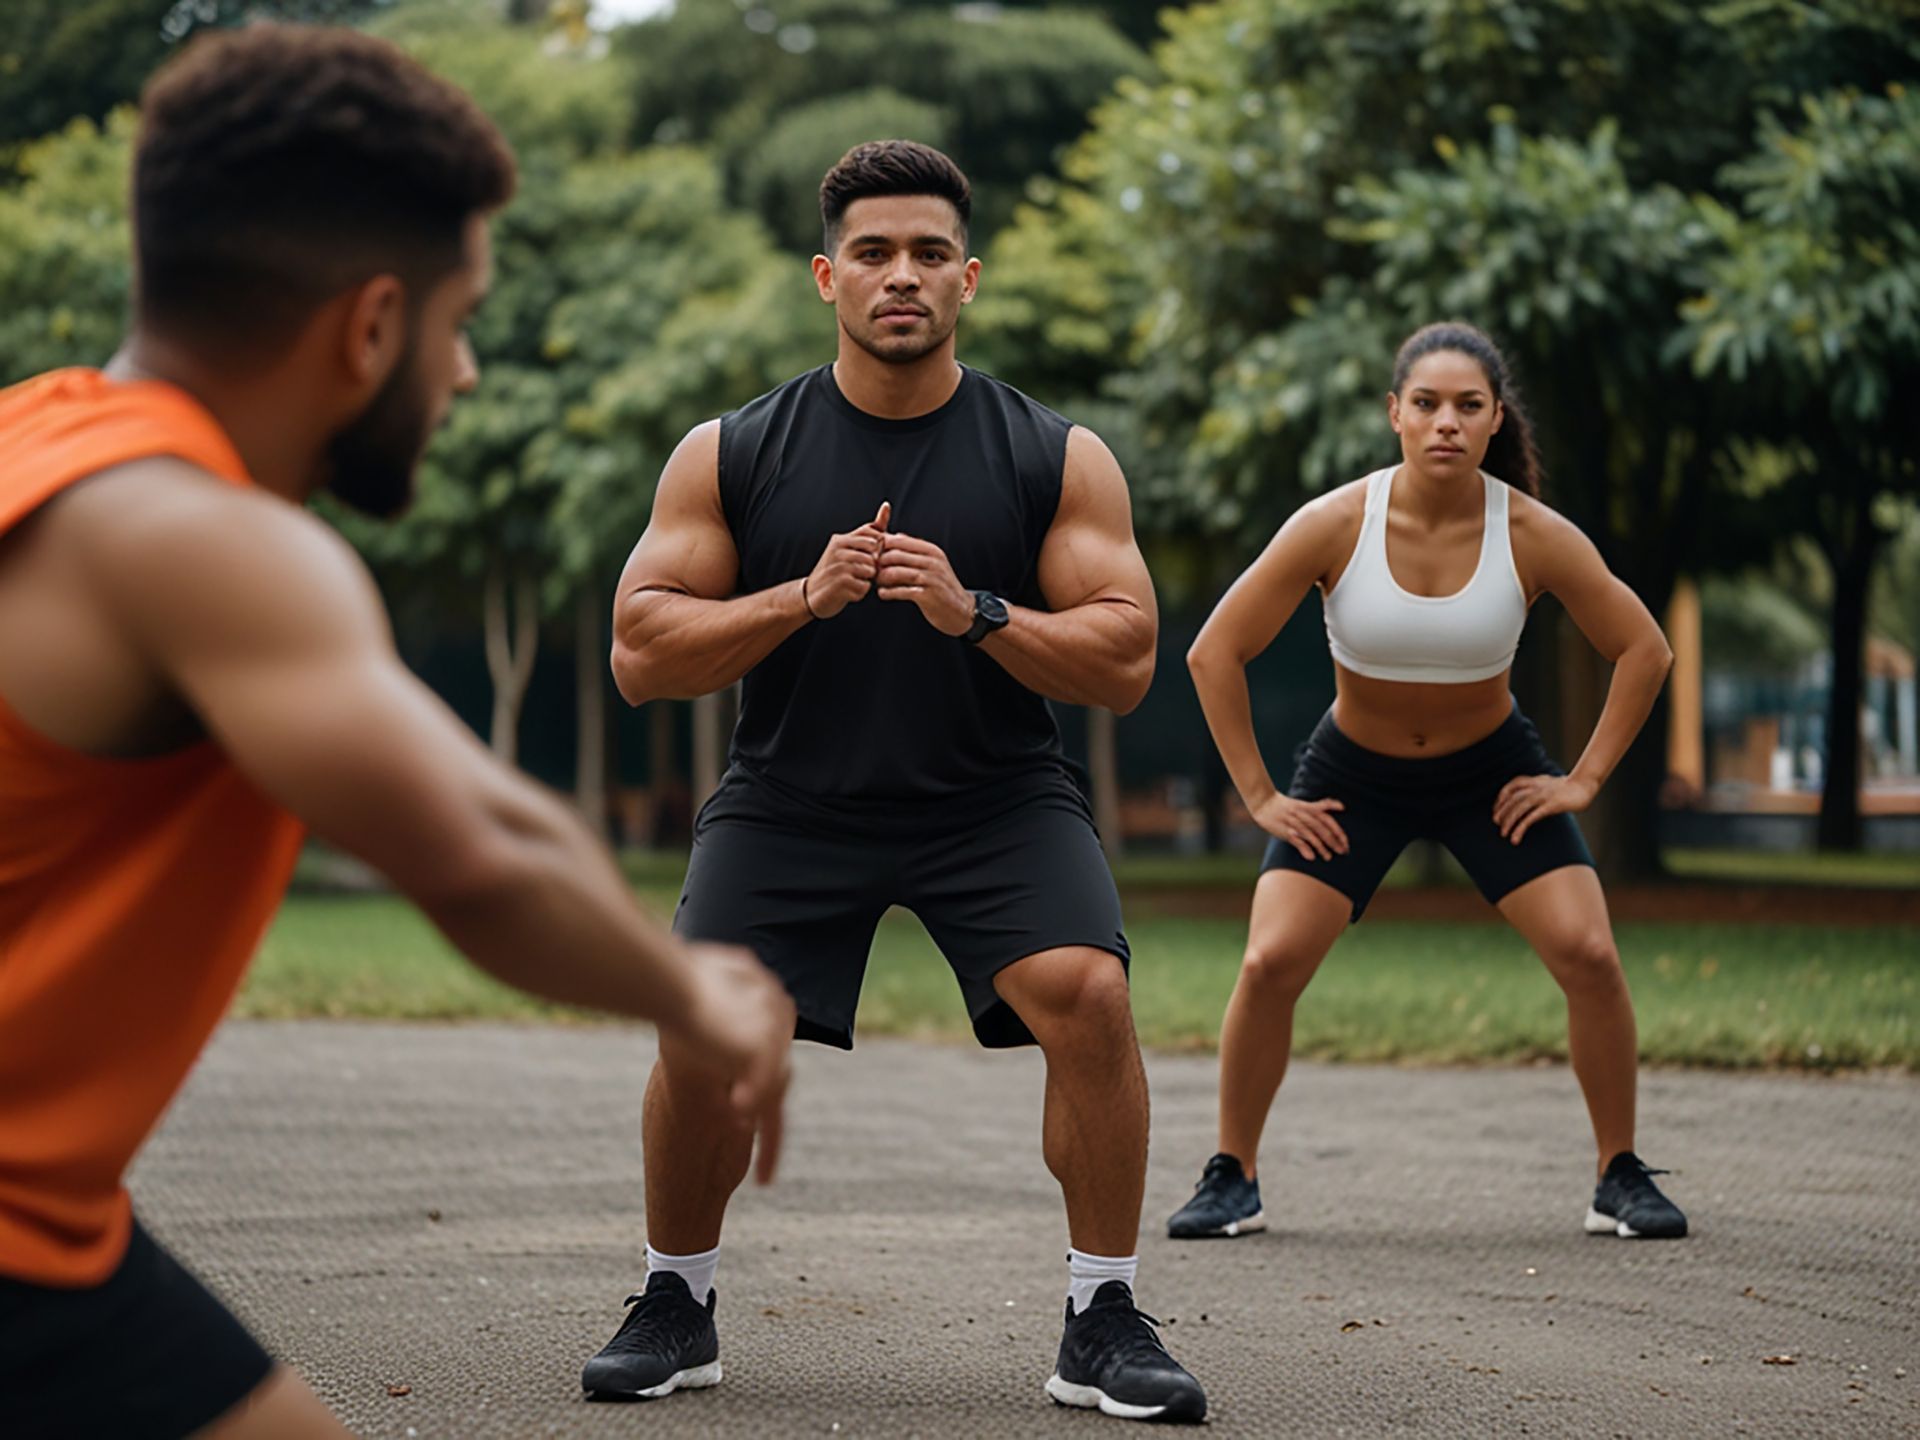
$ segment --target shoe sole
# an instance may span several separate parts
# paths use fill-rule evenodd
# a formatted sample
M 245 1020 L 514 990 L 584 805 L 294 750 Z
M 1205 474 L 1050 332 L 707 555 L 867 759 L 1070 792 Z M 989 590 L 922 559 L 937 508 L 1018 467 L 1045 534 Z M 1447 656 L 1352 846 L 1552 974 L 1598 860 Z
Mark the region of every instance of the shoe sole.
M 1197 1422 L 1204 1418 L 1204 1407 L 1199 1414 L 1190 1415 L 1177 1412 L 1173 1406 L 1139 1406 L 1116 1400 L 1095 1386 L 1075 1384 L 1064 1380 L 1056 1373 L 1046 1383 L 1046 1393 L 1057 1404 L 1068 1408 L 1095 1409 L 1111 1417 L 1140 1421 Z
M 1180 1239 L 1236 1238 L 1240 1236 L 1266 1231 L 1267 1225 L 1263 1210 L 1240 1220 L 1228 1222 L 1225 1226 L 1209 1230 L 1191 1230 L 1178 1232 L 1169 1229 L 1169 1238 Z
M 1624 1239 L 1637 1239 L 1641 1238 L 1670 1239 L 1684 1238 L 1687 1232 L 1685 1228 L 1668 1235 L 1650 1235 L 1633 1229 L 1626 1222 L 1604 1214 L 1590 1207 L 1584 1222 L 1584 1229 L 1589 1234 L 1611 1234 Z
M 679 1371 L 658 1386 L 636 1391 L 587 1390 L 585 1394 L 588 1400 L 629 1401 L 642 1401 L 663 1398 L 678 1390 L 711 1388 L 720 1384 L 723 1378 L 722 1364 L 717 1360 L 709 1364 Z

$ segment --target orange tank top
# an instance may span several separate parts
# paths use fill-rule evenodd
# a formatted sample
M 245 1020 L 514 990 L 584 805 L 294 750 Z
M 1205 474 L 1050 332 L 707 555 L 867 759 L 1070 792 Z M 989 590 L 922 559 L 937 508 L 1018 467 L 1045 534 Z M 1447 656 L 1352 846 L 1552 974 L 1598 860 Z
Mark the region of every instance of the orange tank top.
M 299 823 L 257 791 L 210 741 L 155 759 L 96 758 L 61 746 L 28 727 L 0 698 L 0 1273 L 44 1285 L 80 1287 L 101 1283 L 118 1265 L 129 1239 L 132 1209 L 122 1178 L 218 1023 L 285 888 L 303 835 Z M 93 369 L 55 371 L 0 392 L 0 536 L 68 485 L 111 466 L 154 455 L 175 455 L 239 485 L 252 483 L 227 436 L 202 406 L 178 388 L 156 382 L 116 383 Z

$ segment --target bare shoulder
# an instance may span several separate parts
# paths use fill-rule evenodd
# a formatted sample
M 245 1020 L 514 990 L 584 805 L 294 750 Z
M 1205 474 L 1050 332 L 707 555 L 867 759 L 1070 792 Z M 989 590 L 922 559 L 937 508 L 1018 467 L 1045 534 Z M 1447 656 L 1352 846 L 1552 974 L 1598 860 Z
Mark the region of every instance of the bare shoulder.
M 1131 501 L 1125 477 L 1116 456 L 1096 432 L 1076 424 L 1068 433 L 1060 496 L 1055 523 L 1089 524 L 1108 529 L 1119 528 L 1131 533 Z
M 1588 553 L 1595 550 L 1585 533 L 1571 520 L 1543 501 L 1515 487 L 1509 487 L 1509 532 L 1516 555 L 1547 558 Z
M 305 613 L 384 626 L 384 611 L 366 566 L 338 532 L 307 510 L 265 490 L 232 484 L 180 459 L 154 458 L 113 467 L 77 487 L 62 519 L 84 543 L 90 585 L 142 630 L 186 614 L 224 613 L 236 629 Z
M 1126 492 L 1126 481 L 1117 457 L 1098 433 L 1085 426 L 1076 424 L 1068 432 L 1062 481 L 1063 499 L 1092 492 Z
M 1363 479 L 1346 483 L 1306 501 L 1284 523 L 1281 533 L 1298 536 L 1310 542 L 1332 541 L 1343 535 L 1356 534 L 1364 516 L 1368 483 Z
M 655 510 L 688 515 L 712 514 L 720 514 L 720 453 L 721 421 L 716 418 L 698 424 L 681 439 L 662 471 L 655 499 Z
M 1068 434 L 1065 456 L 1066 473 L 1069 477 L 1086 470 L 1120 472 L 1119 463 L 1108 445 L 1096 432 L 1084 425 L 1074 424 Z

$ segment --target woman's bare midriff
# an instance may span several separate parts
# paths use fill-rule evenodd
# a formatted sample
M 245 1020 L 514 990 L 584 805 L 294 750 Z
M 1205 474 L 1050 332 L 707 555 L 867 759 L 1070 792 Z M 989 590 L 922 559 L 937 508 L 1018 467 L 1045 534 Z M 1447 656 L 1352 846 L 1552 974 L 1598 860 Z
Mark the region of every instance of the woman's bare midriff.
M 1506 720 L 1512 708 L 1508 671 L 1481 681 L 1462 683 L 1416 683 L 1380 680 L 1359 675 L 1335 663 L 1337 695 L 1333 709 L 1334 724 L 1353 743 L 1380 754 L 1405 758 L 1436 757 L 1464 749 L 1493 732 Z

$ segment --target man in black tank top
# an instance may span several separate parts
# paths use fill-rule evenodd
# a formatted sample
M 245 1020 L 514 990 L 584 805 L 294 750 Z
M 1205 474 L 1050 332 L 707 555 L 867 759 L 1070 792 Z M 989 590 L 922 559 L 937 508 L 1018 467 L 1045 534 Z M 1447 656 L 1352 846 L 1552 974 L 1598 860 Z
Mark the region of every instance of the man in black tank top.
M 695 822 L 695 848 L 674 925 L 684 935 L 751 945 L 794 995 L 800 1036 L 850 1049 L 858 994 L 876 922 L 891 904 L 914 910 L 951 963 L 984 1046 L 1040 1045 L 1048 1062 L 1044 1154 L 1065 1195 L 1071 1241 L 1067 1331 L 1047 1391 L 1057 1401 L 1133 1418 L 1202 1419 L 1203 1390 L 1168 1354 L 1131 1297 L 1147 1141 L 1147 1088 L 1131 1021 L 1120 905 L 1086 806 L 1066 770 L 1048 698 L 1130 711 L 1150 683 L 1158 617 L 1120 469 L 1099 438 L 954 358 L 957 313 L 974 295 L 980 265 L 967 257 L 968 183 L 948 158 L 921 145 L 892 141 L 856 147 L 822 182 L 825 253 L 812 262 L 820 294 L 840 320 L 838 359 L 687 435 L 661 476 L 651 521 L 629 561 L 616 602 L 614 675 L 629 702 L 704 694 L 745 681 L 728 773 Z M 751 1142 L 726 1120 L 726 1096 L 696 1057 L 664 1043 L 644 1103 L 648 1280 L 614 1339 L 586 1365 L 582 1386 L 595 1398 L 646 1398 L 720 1379 L 712 1288 L 724 1208 L 749 1167 Z

